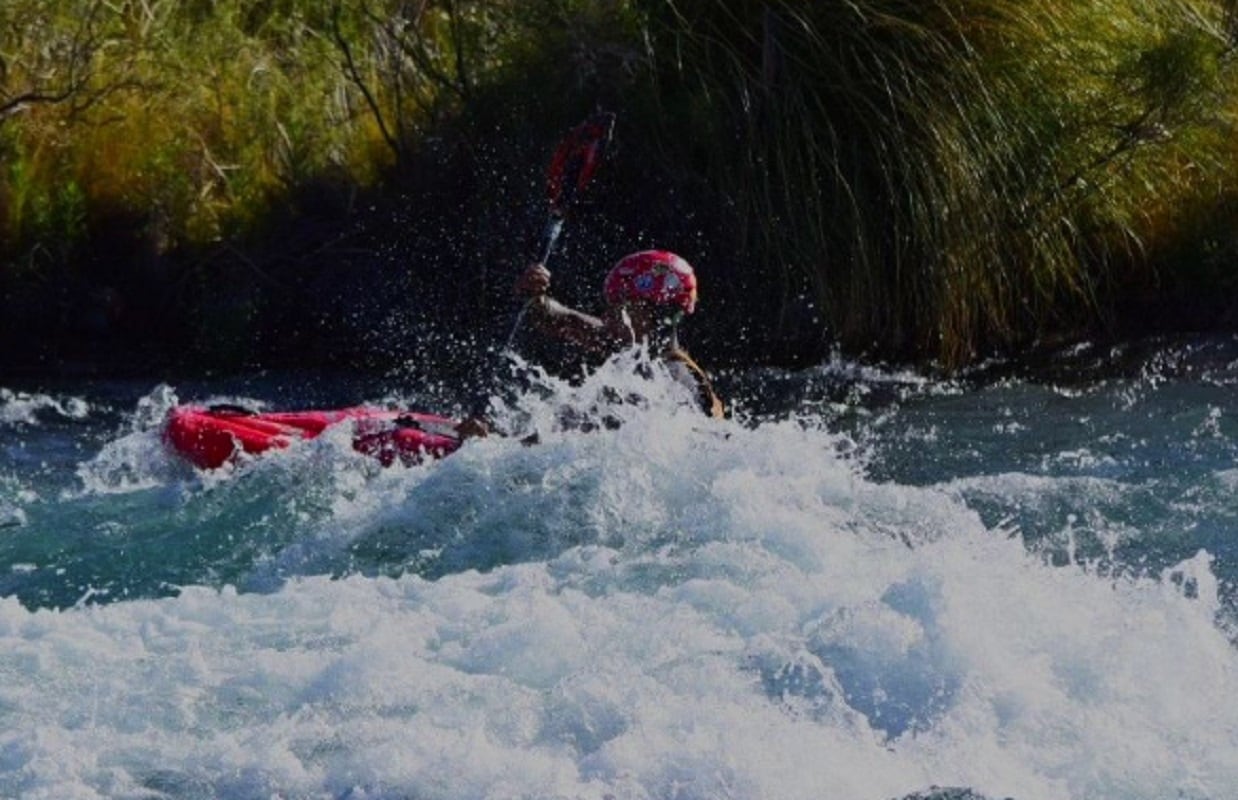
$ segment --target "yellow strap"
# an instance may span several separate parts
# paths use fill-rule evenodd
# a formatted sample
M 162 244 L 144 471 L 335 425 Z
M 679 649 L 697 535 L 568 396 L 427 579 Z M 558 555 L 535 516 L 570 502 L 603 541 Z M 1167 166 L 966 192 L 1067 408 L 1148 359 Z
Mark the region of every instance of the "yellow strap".
M 680 363 L 687 367 L 696 379 L 699 387 L 699 398 L 703 410 L 710 416 L 714 418 L 723 418 L 725 414 L 725 406 L 721 399 L 714 390 L 707 373 L 690 357 L 688 353 L 680 348 L 670 348 L 663 355 L 667 360 Z

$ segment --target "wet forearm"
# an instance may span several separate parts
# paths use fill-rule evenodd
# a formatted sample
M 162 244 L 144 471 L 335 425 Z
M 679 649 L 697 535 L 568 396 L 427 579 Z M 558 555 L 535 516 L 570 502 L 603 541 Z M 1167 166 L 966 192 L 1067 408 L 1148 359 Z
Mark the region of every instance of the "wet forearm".
M 533 300 L 530 311 L 530 317 L 535 327 L 542 332 L 568 341 L 587 350 L 598 351 L 607 349 L 611 344 L 604 322 L 598 318 L 571 308 L 545 295 Z

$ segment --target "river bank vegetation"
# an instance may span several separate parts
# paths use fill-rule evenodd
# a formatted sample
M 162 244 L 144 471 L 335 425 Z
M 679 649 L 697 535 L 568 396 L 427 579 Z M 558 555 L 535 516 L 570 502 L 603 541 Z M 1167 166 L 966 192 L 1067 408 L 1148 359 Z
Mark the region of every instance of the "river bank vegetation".
M 402 357 L 418 323 L 485 329 L 509 309 L 506 289 L 540 209 L 538 174 L 558 135 L 597 105 L 620 113 L 616 151 L 568 236 L 559 284 L 570 300 L 591 304 L 605 263 L 638 244 L 671 246 L 697 264 L 706 288 L 695 335 L 720 358 L 810 362 L 831 347 L 959 367 L 992 352 L 1017 352 L 1035 342 L 1161 328 L 1235 326 L 1238 34 L 1234 8 L 1221 0 L 509 0 L 375 0 L 341 4 L 306 0 L 8 0 L 0 10 L 0 341 L 10 356 L 42 341 L 47 359 L 84 344 L 127 345 L 229 365 L 298 353 L 303 358 Z

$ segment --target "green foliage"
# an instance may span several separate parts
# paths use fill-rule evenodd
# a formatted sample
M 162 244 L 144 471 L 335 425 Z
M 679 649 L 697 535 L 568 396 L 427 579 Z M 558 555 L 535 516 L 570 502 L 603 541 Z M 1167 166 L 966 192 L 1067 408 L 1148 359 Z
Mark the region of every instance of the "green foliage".
M 1207 0 L 1098 0 L 1084 4 L 1057 0 L 857 0 L 849 3 L 737 0 L 678 0 L 646 4 L 653 64 L 672 161 L 699 166 L 722 196 L 735 204 L 736 245 L 745 262 L 782 290 L 764 317 L 776 326 L 787 299 L 806 290 L 825 312 L 835 334 L 851 347 L 937 357 L 946 364 L 962 364 L 982 348 L 1015 343 L 1085 321 L 1103 311 L 1102 291 L 1132 270 L 1149 269 L 1148 246 L 1183 225 L 1181 210 L 1203 180 L 1234 178 L 1235 162 L 1218 137 L 1220 110 L 1233 107 L 1235 87 L 1223 5 Z M 692 149 L 674 145 L 694 130 Z
M 7 263 L 52 241 L 67 251 L 117 218 L 138 220 L 139 234 L 157 251 L 236 237 L 312 183 L 354 187 L 407 176 L 428 139 L 483 137 L 521 117 L 557 131 L 597 100 L 624 111 L 624 139 L 639 143 L 643 167 L 664 183 L 655 202 L 692 204 L 709 219 L 717 250 L 734 253 L 730 285 L 753 288 L 732 306 L 786 340 L 821 340 L 820 325 L 850 348 L 934 358 L 954 366 L 989 348 L 1013 345 L 1102 317 L 1125 284 L 1155 285 L 1157 264 L 1174 271 L 1193 258 L 1189 241 L 1207 239 L 1209 253 L 1229 253 L 1237 172 L 1233 19 L 1220 0 L 382 0 L 6 0 L 0 10 L 0 247 Z M 797 312 L 809 300 L 816 314 Z
M 149 0 L 107 4 L 98 0 L 14 0 L 0 8 L 0 106 L 12 102 L 0 122 L 20 167 L 9 171 L 0 239 L 12 248 L 47 235 L 40 220 L 56 186 L 75 185 L 95 220 L 133 213 L 144 218 L 158 248 L 211 241 L 245 231 L 296 188 L 319 179 L 360 186 L 372 182 L 411 145 L 422 124 L 441 109 L 440 95 L 476 82 L 472 72 L 486 68 L 494 25 L 493 4 L 383 0 L 370 4 L 330 4 L 309 0 L 178 2 Z M 355 59 L 355 73 L 342 68 L 344 46 Z M 382 125 L 391 124 L 397 138 L 387 140 Z

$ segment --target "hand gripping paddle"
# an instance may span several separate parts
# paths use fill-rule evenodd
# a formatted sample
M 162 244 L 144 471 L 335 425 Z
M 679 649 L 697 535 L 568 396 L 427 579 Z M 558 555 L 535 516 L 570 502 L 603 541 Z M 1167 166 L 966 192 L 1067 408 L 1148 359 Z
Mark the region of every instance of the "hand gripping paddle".
M 547 170 L 546 185 L 549 212 L 539 248 L 540 263 L 545 264 L 550 257 L 562 231 L 566 215 L 586 188 L 604 157 L 605 150 L 611 140 L 615 121 L 615 114 L 610 112 L 597 112 L 572 129 L 557 146 Z M 533 303 L 531 299 L 525 302 L 517 314 L 504 346 L 504 351 L 510 351 L 525 316 Z M 476 411 L 473 416 L 484 416 L 484 411 Z
M 539 263 L 545 264 L 549 259 L 561 233 L 567 213 L 588 184 L 602 160 L 613 133 L 615 114 L 611 112 L 597 112 L 571 130 L 558 146 L 547 169 L 547 191 L 549 207 L 549 216 L 543 232 Z M 532 301 L 525 302 L 516 317 L 504 349 L 510 350 Z

